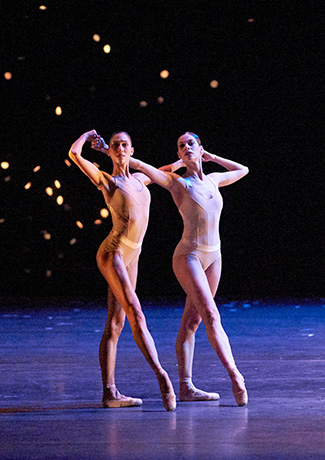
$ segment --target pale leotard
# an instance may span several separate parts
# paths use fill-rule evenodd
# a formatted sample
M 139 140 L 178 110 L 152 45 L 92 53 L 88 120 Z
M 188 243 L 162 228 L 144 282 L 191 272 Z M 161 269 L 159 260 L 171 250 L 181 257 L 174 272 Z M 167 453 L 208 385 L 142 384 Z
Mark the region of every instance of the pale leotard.
M 132 176 L 135 180 L 131 182 L 127 179 L 111 176 L 109 177 L 114 183 L 111 193 L 103 189 L 103 194 L 108 208 L 111 212 L 113 227 L 109 234 L 99 247 L 98 254 L 113 252 L 121 252 L 126 267 L 132 263 L 136 262 L 140 254 L 142 243 L 148 224 L 150 201 L 150 193 L 147 187 L 138 179 L 134 176 Z M 108 173 L 102 172 L 105 177 Z
M 223 205 L 223 201 L 218 187 L 210 177 L 206 176 L 213 186 L 211 194 L 207 191 L 202 192 L 200 186 L 195 180 L 188 178 L 179 178 L 184 181 L 185 191 L 182 203 L 178 208 L 183 220 L 184 228 L 182 237 L 174 252 L 174 258 L 180 255 L 193 255 L 199 259 L 204 270 L 217 260 L 221 258 L 220 244 L 219 225 L 220 217 Z

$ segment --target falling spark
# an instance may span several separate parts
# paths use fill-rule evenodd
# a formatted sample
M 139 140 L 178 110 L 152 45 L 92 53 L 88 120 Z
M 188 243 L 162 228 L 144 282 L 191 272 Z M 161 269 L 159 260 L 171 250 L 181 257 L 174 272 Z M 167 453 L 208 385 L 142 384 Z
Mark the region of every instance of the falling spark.
M 109 216 L 109 212 L 106 208 L 102 208 L 100 211 L 100 213 L 101 217 L 106 218 Z
M 36 166 L 33 170 L 34 173 L 38 172 L 41 168 L 40 166 Z
M 169 74 L 168 70 L 164 70 L 160 72 L 160 77 L 164 79 L 168 78 Z
M 48 8 L 44 5 L 42 5 L 39 7 L 39 9 L 44 11 Z
M 31 187 L 32 183 L 30 182 L 29 182 L 25 184 L 24 188 L 27 190 Z
M 13 75 L 9 72 L 5 72 L 4 74 L 4 78 L 7 80 L 11 80 L 12 76 Z
M 52 275 L 52 271 L 50 270 L 46 270 L 45 274 L 47 278 L 50 278 Z
M 76 238 L 72 238 L 69 243 L 70 245 L 74 245 L 77 241 Z
M 110 45 L 106 44 L 103 48 L 103 49 L 106 54 L 110 53 L 111 49 Z
M 250 23 L 254 22 L 254 19 L 248 19 L 249 24 Z
M 4 223 L 5 221 L 5 219 L 4 218 L 0 218 L 0 223 Z
M 2 162 L 1 163 L 1 168 L 5 170 L 9 168 L 9 163 L 5 161 L 4 161 Z
M 146 101 L 142 101 L 139 103 L 140 107 L 147 107 L 148 103 Z
M 56 115 L 60 116 L 62 113 L 62 108 L 59 106 L 57 106 L 55 110 Z
M 81 229 L 83 228 L 83 224 L 79 221 L 76 221 L 76 225 Z
M 69 160 L 65 159 L 65 163 L 69 168 L 71 165 L 71 164 Z
M 64 201 L 63 197 L 61 195 L 57 197 L 56 201 L 58 205 L 62 205 Z
M 164 102 L 164 98 L 162 97 L 158 97 L 157 101 L 160 105 L 161 104 Z
M 102 224 L 102 220 L 100 219 L 96 219 L 94 222 L 95 225 L 101 225 Z
M 45 240 L 50 240 L 51 238 L 51 234 L 46 231 L 43 231 L 43 236 Z
M 219 84 L 217 80 L 212 80 L 210 83 L 210 87 L 212 88 L 216 88 L 220 85 Z
M 94 34 L 93 36 L 93 40 L 96 42 L 99 42 L 100 40 L 100 36 L 98 34 Z
M 56 181 L 55 179 L 54 184 L 56 187 L 57 188 L 59 189 L 60 187 L 61 189 L 61 185 L 59 181 L 57 179 Z
M 47 187 L 46 190 L 45 190 L 48 195 L 51 196 L 53 195 L 53 189 L 51 187 Z

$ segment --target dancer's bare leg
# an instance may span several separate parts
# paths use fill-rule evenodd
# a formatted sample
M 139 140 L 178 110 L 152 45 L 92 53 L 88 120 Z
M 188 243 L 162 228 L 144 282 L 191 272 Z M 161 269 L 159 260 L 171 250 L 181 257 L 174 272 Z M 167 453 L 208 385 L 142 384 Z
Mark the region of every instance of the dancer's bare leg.
M 131 327 L 134 339 L 140 350 L 155 373 L 159 384 L 163 402 L 166 410 L 174 410 L 176 406 L 176 399 L 172 384 L 167 373 L 162 367 L 159 361 L 158 354 L 152 337 L 147 327 L 146 321 L 133 285 L 122 258 L 121 254 L 111 252 L 97 257 L 98 267 L 107 281 L 117 301 L 123 309 L 127 317 Z
M 179 399 L 182 401 L 197 401 L 218 400 L 220 397 L 218 393 L 206 392 L 195 387 L 192 381 L 192 370 L 194 353 L 195 339 L 195 333 L 202 320 L 190 298 L 191 297 L 187 297 L 179 331 L 176 342 L 176 351 L 178 363 L 179 383 Z M 221 258 L 215 262 L 205 272 L 208 280 L 212 296 L 215 296 L 219 283 L 221 271 Z
M 101 370 L 103 386 L 103 394 L 102 403 L 104 407 L 123 407 L 138 406 L 142 404 L 142 399 L 130 397 L 120 394 L 115 383 L 115 368 L 117 348 L 118 341 L 125 322 L 125 313 L 121 306 L 118 303 L 109 286 L 108 285 L 107 319 L 104 331 L 99 348 L 99 358 Z
M 197 311 L 204 323 L 208 339 L 211 345 L 216 352 L 221 362 L 227 370 L 233 385 L 233 392 L 236 400 L 239 405 L 244 405 L 247 401 L 247 395 L 244 384 L 244 380 L 236 366 L 228 338 L 222 326 L 219 312 L 215 304 L 208 279 L 202 267 L 200 262 L 195 256 L 189 255 L 187 256 L 183 255 L 174 258 L 173 265 L 174 271 L 177 278 L 186 293 L 190 298 L 192 303 L 196 306 Z M 212 277 L 212 272 L 208 277 Z

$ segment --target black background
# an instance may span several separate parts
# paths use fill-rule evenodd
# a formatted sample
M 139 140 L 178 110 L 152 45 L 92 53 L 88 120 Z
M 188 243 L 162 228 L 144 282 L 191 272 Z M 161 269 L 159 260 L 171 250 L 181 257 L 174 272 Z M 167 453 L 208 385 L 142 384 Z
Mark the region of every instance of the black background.
M 135 156 L 157 166 L 176 160 L 176 139 L 186 130 L 199 134 L 206 150 L 248 165 L 250 174 L 234 185 L 221 189 L 224 200 L 221 228 L 223 273 L 218 295 L 233 297 L 318 296 L 322 294 L 322 198 L 323 161 L 320 138 L 322 123 L 320 106 L 321 88 L 320 14 L 314 2 L 247 1 L 243 2 L 215 1 L 180 2 L 114 1 L 46 2 L 47 11 L 40 11 L 38 2 L 14 2 L 1 9 L 1 161 L 9 161 L 9 170 L 1 170 L 1 235 L 2 295 L 105 296 L 106 286 L 96 266 L 95 253 L 111 227 L 109 219 L 99 226 L 93 225 L 104 205 L 103 197 L 75 165 L 68 167 L 65 162 L 71 143 L 85 131 L 95 129 L 105 138 L 118 129 L 129 131 L 133 141 Z M 183 295 L 172 272 L 171 257 L 182 231 L 181 218 L 168 192 L 151 184 L 152 203 L 149 226 L 140 260 L 138 294 L 145 298 L 175 297 Z M 85 156 L 111 172 L 110 160 L 85 146 Z M 44 191 L 58 178 L 62 186 L 51 198 Z M 54 198 L 62 194 L 68 207 L 58 206 Z M 223 169 L 207 162 L 205 172 Z M 108 55 L 102 51 L 106 42 L 112 47 Z M 169 78 L 161 79 L 160 71 L 169 70 Z M 218 80 L 218 88 L 210 88 L 210 80 Z M 50 241 L 43 238 L 44 229 L 52 235 Z M 102 38 L 99 44 L 92 39 L 95 32 Z M 56 106 L 62 106 L 62 116 L 55 115 Z M 5 72 L 12 72 L 12 80 L 3 78 Z M 76 226 L 77 219 L 83 223 L 83 230 Z M 30 180 L 33 184 L 27 191 L 24 187 Z M 42 168 L 36 173 L 32 173 L 37 164 Z M 147 101 L 147 107 L 140 107 L 141 101 Z M 73 237 L 77 244 L 68 244 Z

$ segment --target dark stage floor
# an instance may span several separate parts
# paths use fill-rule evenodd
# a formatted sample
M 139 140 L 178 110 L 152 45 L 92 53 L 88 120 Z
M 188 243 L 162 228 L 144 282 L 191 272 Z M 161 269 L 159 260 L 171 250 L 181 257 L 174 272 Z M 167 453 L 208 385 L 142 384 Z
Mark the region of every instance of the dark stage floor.
M 125 327 L 119 346 L 117 368 L 117 384 L 122 393 L 142 398 L 144 402 L 140 408 L 102 409 L 100 405 L 101 395 L 101 380 L 97 354 L 98 347 L 105 320 L 105 299 L 94 302 L 18 302 L 2 300 L 0 316 L 1 347 L 0 376 L 0 459 L 7 459 L 82 459 L 86 460 L 117 459 L 133 460 L 184 459 L 325 459 L 325 382 L 324 378 L 325 306 L 322 301 L 244 302 L 223 303 L 220 308 L 224 326 L 229 336 L 238 366 L 245 376 L 249 397 L 248 407 L 237 407 L 233 398 L 229 378 L 206 340 L 204 326 L 200 326 L 197 336 L 194 372 L 194 382 L 202 389 L 220 392 L 220 402 L 179 403 L 175 412 L 167 413 L 161 404 L 158 385 L 153 373 L 138 350 L 132 338 L 129 325 Z M 144 309 L 149 327 L 155 339 L 162 364 L 169 372 L 176 390 L 178 389 L 177 370 L 174 346 L 182 311 L 182 304 L 153 303 L 145 302 Z

